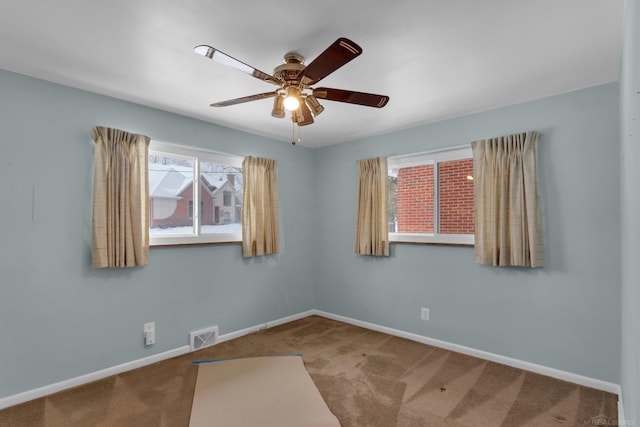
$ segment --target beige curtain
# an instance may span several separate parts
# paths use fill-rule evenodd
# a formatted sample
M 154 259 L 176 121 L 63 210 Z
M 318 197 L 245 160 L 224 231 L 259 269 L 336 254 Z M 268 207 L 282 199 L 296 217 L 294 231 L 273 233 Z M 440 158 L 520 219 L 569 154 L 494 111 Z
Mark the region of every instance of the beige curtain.
M 475 238 L 476 263 L 498 266 L 515 266 L 542 267 L 544 262 L 543 247 L 543 232 L 542 215 L 539 200 L 537 162 L 537 150 L 538 132 L 526 132 L 503 137 L 472 142 L 474 170 Z
M 148 263 L 149 239 L 149 201 L 148 178 L 148 147 L 150 140 L 147 136 L 133 134 L 120 130 L 96 126 L 91 133 L 95 142 L 94 159 L 94 182 L 92 232 L 92 268 L 141 266 Z
M 357 208 L 355 245 L 355 252 L 358 254 L 380 256 L 389 256 L 389 246 L 387 212 L 387 179 L 388 170 L 386 157 L 378 157 L 373 159 L 358 160 L 359 178 Z
M 277 190 L 276 171 L 277 161 L 269 159 L 247 156 L 243 162 L 243 190 L 244 188 L 242 222 L 243 244 L 243 256 L 248 257 L 279 253 L 279 247 L 278 191 Z

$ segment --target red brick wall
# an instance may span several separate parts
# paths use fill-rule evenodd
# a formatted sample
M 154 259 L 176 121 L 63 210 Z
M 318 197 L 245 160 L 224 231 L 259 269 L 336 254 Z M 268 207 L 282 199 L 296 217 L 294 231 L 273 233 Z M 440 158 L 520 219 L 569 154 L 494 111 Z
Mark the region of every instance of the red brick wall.
M 414 167 L 406 167 L 398 170 L 397 183 L 397 231 L 401 233 L 434 233 L 434 215 L 433 204 L 434 190 L 433 165 L 423 165 Z
M 434 191 L 433 165 L 424 165 L 413 167 L 399 168 L 397 178 L 397 209 L 396 213 L 397 231 L 401 233 L 434 233 L 434 209 L 433 205 Z M 439 163 L 440 234 L 473 234 L 474 230 L 473 213 L 473 182 L 466 177 L 473 174 L 473 164 L 472 159 L 459 160 Z
M 474 234 L 474 229 L 473 181 L 466 178 L 473 175 L 473 163 L 472 159 L 465 159 L 439 163 L 439 182 L 440 234 Z

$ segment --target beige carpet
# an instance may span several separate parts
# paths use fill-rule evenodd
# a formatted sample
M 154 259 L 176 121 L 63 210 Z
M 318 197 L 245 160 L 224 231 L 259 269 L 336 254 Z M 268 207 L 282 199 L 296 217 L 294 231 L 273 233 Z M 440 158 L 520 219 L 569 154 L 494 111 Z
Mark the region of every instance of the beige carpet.
M 205 349 L 0 411 L 0 426 L 56 427 L 61 426 L 188 426 L 197 373 L 193 360 L 302 353 L 305 365 L 326 403 L 343 427 L 388 427 L 449 426 L 453 427 L 584 426 L 597 417 L 613 425 L 617 417 L 617 395 L 584 387 L 498 364 L 315 316 L 312 316 Z
M 232 427 L 249 426 L 272 427 L 340 427 L 338 420 L 330 411 L 305 368 L 300 354 L 284 356 L 254 357 L 220 360 L 199 364 L 189 427 Z

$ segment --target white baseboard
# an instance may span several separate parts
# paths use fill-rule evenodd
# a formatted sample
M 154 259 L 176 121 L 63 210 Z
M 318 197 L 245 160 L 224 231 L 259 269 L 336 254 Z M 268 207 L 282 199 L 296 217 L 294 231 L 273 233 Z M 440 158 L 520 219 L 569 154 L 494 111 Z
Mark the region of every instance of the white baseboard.
M 312 315 L 316 315 L 403 338 L 461 353 L 570 382 L 619 395 L 619 419 L 624 420 L 624 412 L 622 407 L 621 390 L 619 385 L 515 359 L 411 333 L 322 311 L 314 309 L 218 336 L 218 343 L 231 340 L 255 332 L 277 326 L 307 317 Z M 0 399 L 0 409 L 23 403 L 74 387 L 88 383 L 174 357 L 182 355 L 190 352 L 190 347 L 186 345 L 175 349 L 76 377 Z
M 39 398 L 74 387 L 102 379 L 161 361 L 191 352 L 189 345 L 122 364 L 41 387 L 6 397 L 0 399 L 0 409 L 2 409 Z M 315 313 L 314 309 L 309 311 L 296 314 L 219 336 L 216 343 L 227 341 L 233 339 L 261 330 L 273 327 L 306 317 Z
M 620 385 L 572 373 L 524 361 L 476 349 L 407 332 L 326 312 L 318 310 L 314 310 L 314 314 L 331 319 L 376 331 L 408 339 L 414 341 L 472 356 L 521 369 L 562 380 L 576 384 L 620 395 L 621 390 Z
M 190 351 L 189 345 L 132 361 L 108 368 L 83 375 L 27 391 L 0 399 L 0 409 L 2 409 L 39 398 L 74 387 L 102 379 L 164 360 L 185 354 Z
M 256 325 L 240 330 L 220 335 L 216 343 L 219 343 L 241 337 L 245 335 L 284 324 L 316 314 L 316 310 L 309 310 L 301 313 L 288 316 L 272 321 Z

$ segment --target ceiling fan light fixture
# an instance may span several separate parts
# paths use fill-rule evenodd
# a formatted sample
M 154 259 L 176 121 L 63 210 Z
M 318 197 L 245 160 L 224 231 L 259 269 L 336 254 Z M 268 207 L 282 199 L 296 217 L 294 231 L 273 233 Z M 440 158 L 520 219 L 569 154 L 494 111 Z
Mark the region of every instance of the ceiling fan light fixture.
M 287 110 L 292 111 L 299 109 L 300 103 L 298 99 L 292 96 L 289 96 L 284 99 L 284 106 Z
M 292 113 L 291 118 L 292 116 L 292 122 L 298 124 L 305 120 L 299 108 L 295 110 L 293 110 Z
M 315 96 L 311 95 L 307 95 L 305 99 L 305 102 L 315 117 L 316 116 L 317 116 L 324 111 L 324 107 L 319 103 Z
M 284 106 L 287 110 L 292 111 L 298 110 L 300 106 L 300 94 L 301 92 L 299 87 L 293 86 L 289 86 L 287 89 L 287 94 L 284 100 Z
M 274 104 L 271 115 L 274 117 L 279 118 L 284 118 L 285 116 L 284 103 L 284 96 L 282 95 L 277 95 L 274 100 Z

